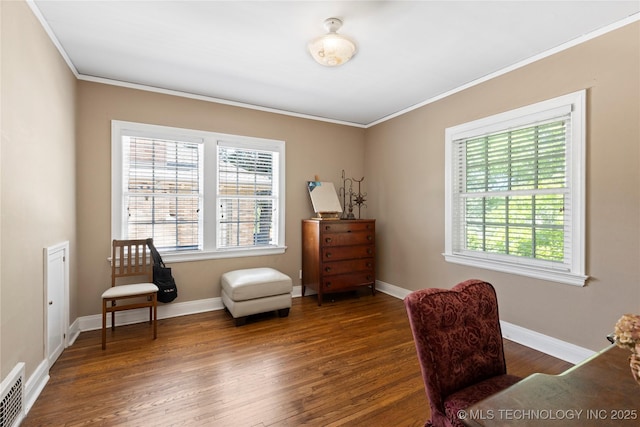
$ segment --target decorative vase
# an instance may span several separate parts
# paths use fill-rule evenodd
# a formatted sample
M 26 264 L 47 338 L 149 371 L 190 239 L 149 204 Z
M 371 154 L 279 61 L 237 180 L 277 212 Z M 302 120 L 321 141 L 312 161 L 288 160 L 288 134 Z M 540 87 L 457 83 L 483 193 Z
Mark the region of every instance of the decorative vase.
M 629 357 L 629 361 L 632 375 L 635 380 L 639 385 L 640 383 L 640 356 L 637 352 L 632 352 L 631 356 Z

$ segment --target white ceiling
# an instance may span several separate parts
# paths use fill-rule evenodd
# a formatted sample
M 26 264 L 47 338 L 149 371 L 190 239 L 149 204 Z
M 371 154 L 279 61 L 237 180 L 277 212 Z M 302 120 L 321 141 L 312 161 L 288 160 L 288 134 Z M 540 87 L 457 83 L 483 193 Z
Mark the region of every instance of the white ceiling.
M 145 86 L 355 125 L 366 126 L 454 90 L 578 40 L 588 34 L 638 19 L 640 1 L 242 1 L 91 1 L 29 0 L 32 7 L 65 55 L 80 79 Z M 325 33 L 323 22 L 327 17 L 338 17 L 345 23 L 339 32 L 352 38 L 358 44 L 358 51 L 351 61 L 341 67 L 327 68 L 314 62 L 306 48 L 310 40 Z

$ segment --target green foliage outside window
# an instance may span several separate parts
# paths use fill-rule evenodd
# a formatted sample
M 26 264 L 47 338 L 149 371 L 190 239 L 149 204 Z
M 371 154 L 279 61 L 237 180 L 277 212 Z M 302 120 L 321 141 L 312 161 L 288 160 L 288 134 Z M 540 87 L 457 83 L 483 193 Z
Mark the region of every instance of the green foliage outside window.
M 466 245 L 467 250 L 509 255 L 562 262 L 564 258 L 564 219 L 565 215 L 566 137 L 565 122 L 562 120 L 472 139 L 464 141 L 466 157 L 463 194 L 464 198 Z

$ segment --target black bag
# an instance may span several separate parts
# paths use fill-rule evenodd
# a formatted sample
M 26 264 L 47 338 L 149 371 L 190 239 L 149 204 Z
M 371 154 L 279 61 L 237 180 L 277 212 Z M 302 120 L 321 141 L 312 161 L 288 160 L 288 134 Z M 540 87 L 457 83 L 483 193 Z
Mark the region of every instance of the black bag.
M 157 300 L 164 303 L 168 303 L 174 300 L 177 296 L 177 287 L 170 268 L 166 267 L 158 251 L 154 245 L 152 239 L 147 239 L 147 244 L 150 250 L 154 262 L 153 271 L 153 282 L 159 289 L 157 296 Z

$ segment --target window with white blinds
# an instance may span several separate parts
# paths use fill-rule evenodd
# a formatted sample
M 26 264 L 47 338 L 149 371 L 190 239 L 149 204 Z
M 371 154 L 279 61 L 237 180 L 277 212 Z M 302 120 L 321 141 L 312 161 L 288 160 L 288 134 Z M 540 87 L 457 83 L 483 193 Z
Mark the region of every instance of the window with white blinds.
M 277 243 L 277 224 L 274 220 L 277 216 L 278 196 L 278 181 L 279 155 L 278 151 L 256 149 L 240 146 L 232 142 L 218 141 L 218 197 L 217 204 L 219 211 L 217 242 L 218 248 L 237 248 L 257 246 L 269 246 Z
M 213 258 L 284 253 L 284 142 L 129 122 L 112 121 L 112 238 L 152 238 L 167 261 L 184 261 Z
M 123 178 L 126 183 L 123 196 L 126 210 L 126 236 L 131 239 L 141 239 L 153 237 L 155 246 L 160 250 L 202 250 L 201 228 L 202 224 L 200 213 L 203 195 L 201 174 L 202 166 L 203 144 L 199 143 L 130 136 L 123 136 Z
M 450 261 L 567 283 L 583 285 L 586 279 L 584 273 L 584 93 L 580 92 L 517 110 L 447 129 L 446 135 L 447 153 L 446 228 L 445 258 Z

